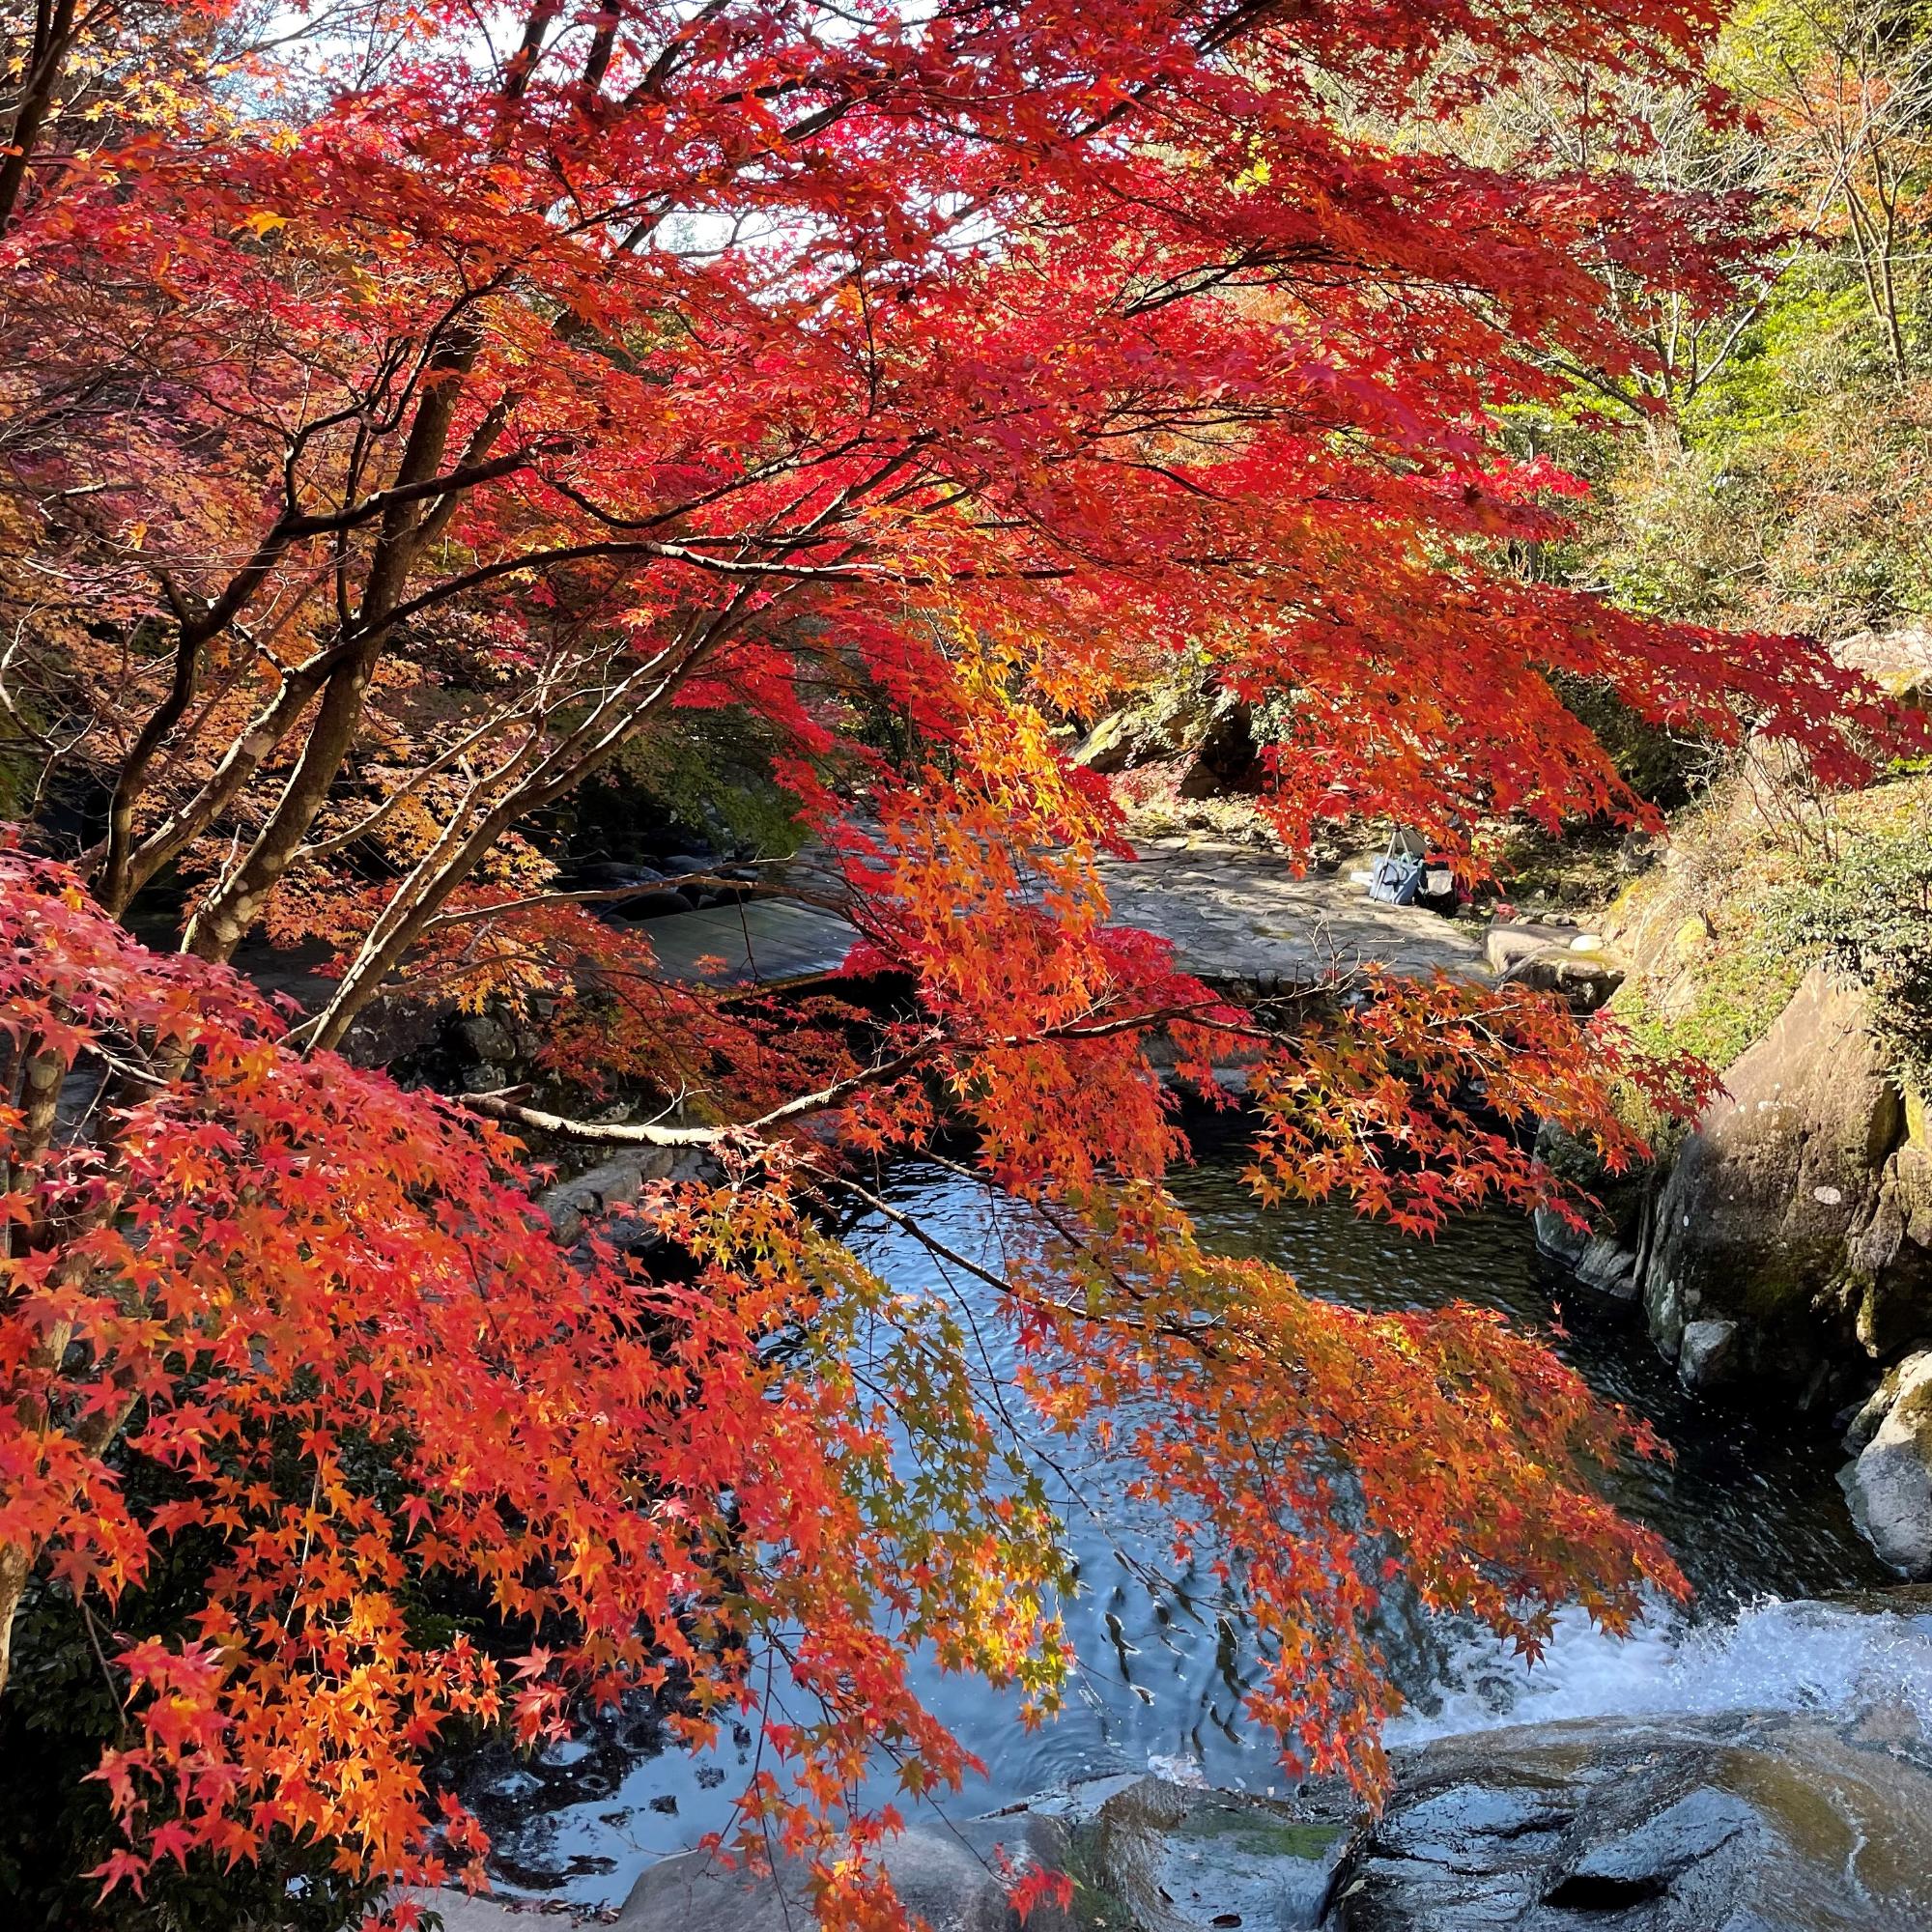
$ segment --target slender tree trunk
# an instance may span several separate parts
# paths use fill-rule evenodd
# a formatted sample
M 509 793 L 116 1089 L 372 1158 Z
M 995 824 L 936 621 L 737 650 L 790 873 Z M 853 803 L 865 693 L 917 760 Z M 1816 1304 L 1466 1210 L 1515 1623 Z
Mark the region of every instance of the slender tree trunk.
M 181 950 L 211 961 L 227 961 L 259 916 L 263 905 L 296 854 L 323 806 L 357 733 L 365 696 L 387 633 L 380 631 L 329 679 L 288 784 L 255 843 L 188 923 Z
M 1843 197 L 1861 272 L 1872 312 L 1884 334 L 1895 379 L 1902 384 L 1908 375 L 1906 348 L 1896 302 L 1889 249 L 1882 232 L 1856 189 L 1847 182 Z
M 23 1545 L 0 1544 L 0 1696 L 4 1696 L 10 1675 L 13 1628 L 33 1568 L 32 1555 Z
M 470 876 L 495 844 L 519 818 L 557 800 L 604 766 L 673 697 L 696 667 L 729 639 L 746 618 L 747 593 L 739 592 L 693 636 L 638 668 L 546 755 L 531 775 L 499 799 L 469 832 L 455 820 L 397 892 L 314 1024 L 305 1048 L 314 1051 L 339 1048 L 355 1019 L 405 957 L 452 893 Z
M 0 157 L 0 236 L 13 225 L 24 189 L 30 164 L 64 69 L 73 30 L 74 0 L 57 0 L 43 38 L 37 39 L 32 60 L 9 134 L 4 159 Z
M 467 881 L 515 821 L 570 791 L 611 759 L 673 696 L 701 654 L 696 651 L 672 668 L 645 697 L 601 728 L 582 727 L 547 758 L 532 777 L 503 797 L 467 833 L 453 822 L 404 883 L 339 982 L 307 1042 L 310 1051 L 334 1050 L 342 1044 L 355 1019 L 401 963 L 455 890 Z
M 414 500 L 395 503 L 385 514 L 364 584 L 350 658 L 331 672 L 289 783 L 250 849 L 223 879 L 185 930 L 182 950 L 212 961 L 226 961 L 258 917 L 263 904 L 305 840 L 355 739 L 369 684 L 389 635 L 389 613 L 398 607 L 420 548 L 428 505 Z M 440 471 L 465 381 L 481 345 L 480 331 L 472 325 L 463 327 L 431 361 L 394 485 L 402 489 L 428 482 Z
M 102 904 L 118 914 L 129 896 L 129 873 L 133 856 L 135 812 L 155 758 L 167 736 L 186 711 L 194 694 L 203 645 L 197 633 L 184 625 L 178 641 L 175 668 L 168 694 L 145 723 L 118 775 L 110 801 L 106 855 L 96 892 Z

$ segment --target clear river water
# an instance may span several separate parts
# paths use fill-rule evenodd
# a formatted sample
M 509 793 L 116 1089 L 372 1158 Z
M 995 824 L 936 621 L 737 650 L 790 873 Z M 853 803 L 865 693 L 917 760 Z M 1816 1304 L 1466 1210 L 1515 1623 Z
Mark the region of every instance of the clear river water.
M 1430 1242 L 1415 1242 L 1340 1208 L 1264 1210 L 1245 1190 L 1232 1147 L 1177 1179 L 1208 1246 L 1286 1264 L 1307 1291 L 1357 1305 L 1392 1307 L 1467 1298 L 1544 1330 L 1560 1315 L 1558 1349 L 1600 1392 L 1649 1417 L 1676 1456 L 1622 1474 L 1616 1501 L 1664 1535 L 1698 1593 L 1689 1614 L 1660 1609 L 1632 1635 L 1615 1640 L 1566 1615 L 1547 1657 L 1533 1668 L 1472 1633 L 1437 1626 L 1397 1634 L 1391 1648 L 1411 1707 L 1389 1733 L 1393 1743 L 1545 1719 L 1752 1708 L 1837 1711 L 1878 1693 L 1932 1718 L 1932 1639 L 1925 1620 L 1858 1612 L 1818 1600 L 1895 1581 L 1856 1536 L 1833 1476 L 1839 1458 L 1821 1422 L 1747 1420 L 1686 1397 L 1630 1312 L 1600 1307 L 1540 1261 L 1523 1219 L 1500 1212 L 1468 1216 Z M 1017 1699 L 920 1663 L 927 1703 L 985 1763 L 988 1774 L 943 1806 L 957 1816 L 984 1812 L 1075 1777 L 1148 1768 L 1264 1792 L 1281 1779 L 1265 1740 L 1243 1722 L 1240 1650 L 1205 1577 L 1176 1571 L 1165 1551 L 1069 1501 L 1067 1520 L 1082 1586 L 1065 1612 L 1082 1662 L 1060 1718 L 1030 1733 L 1016 1719 Z M 497 1842 L 496 1880 L 505 1889 L 615 1905 L 649 1863 L 726 1825 L 752 1758 L 745 1732 L 703 1756 L 661 1748 L 651 1718 L 616 1712 L 532 1763 L 498 1757 L 465 1783 Z M 909 1164 L 892 1175 L 885 1191 L 963 1255 L 994 1261 L 1001 1230 L 984 1193 L 940 1166 Z M 912 1238 L 875 1216 L 851 1237 L 888 1280 L 932 1287 L 982 1305 L 991 1291 L 953 1279 Z M 995 1378 L 1004 1372 L 997 1323 L 981 1323 Z M 1140 1566 L 1151 1565 L 1166 1580 L 1151 1589 Z

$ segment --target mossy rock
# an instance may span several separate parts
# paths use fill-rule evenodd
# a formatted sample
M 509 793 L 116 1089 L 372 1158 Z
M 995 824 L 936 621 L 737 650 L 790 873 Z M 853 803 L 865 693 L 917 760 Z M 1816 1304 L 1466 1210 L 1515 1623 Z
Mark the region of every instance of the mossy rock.
M 1367 1821 L 1358 1800 L 1339 1782 L 1322 1782 L 1304 1788 L 1290 1800 L 1186 1786 L 1152 1776 L 1072 1788 L 1065 1803 L 1074 1815 L 1065 1866 L 1075 1883 L 1073 1921 L 1084 1932 L 1178 1932 L 1237 1921 L 1250 1926 L 1312 1927 L 1321 1922 L 1337 1869 Z
M 1688 1323 L 1716 1319 L 1743 1322 L 1744 1381 L 1760 1387 L 1813 1383 L 1833 1360 L 1854 1361 L 1877 1343 L 1879 1326 L 1890 1333 L 1932 1316 L 1932 1256 L 1899 1202 L 1894 1156 L 1905 1137 L 1905 1106 L 1872 1029 L 1872 1001 L 1861 988 L 1814 968 L 1766 1036 L 1727 1070 L 1725 1092 L 1709 1103 L 1659 1195 L 1644 1293 L 1654 1334 L 1672 1354 Z M 1895 1227 L 1876 1245 L 1869 1237 L 1889 1203 Z

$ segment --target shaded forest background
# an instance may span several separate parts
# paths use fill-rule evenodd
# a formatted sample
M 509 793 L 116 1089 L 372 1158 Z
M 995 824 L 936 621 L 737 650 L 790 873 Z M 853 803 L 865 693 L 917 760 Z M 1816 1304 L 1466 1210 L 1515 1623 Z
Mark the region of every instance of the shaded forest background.
M 1753 196 L 1762 259 L 1735 312 L 1697 319 L 1679 311 L 1653 334 L 1660 368 L 1621 387 L 1578 381 L 1571 412 L 1520 417 L 1521 442 L 1588 477 L 1595 487 L 1574 542 L 1525 561 L 1525 568 L 1595 586 L 1631 609 L 1746 629 L 1810 632 L 1832 642 L 1861 631 L 1919 625 L 1932 606 L 1932 509 L 1925 488 L 1932 458 L 1932 372 L 1927 363 L 1928 164 L 1932 164 L 1932 12 L 1891 0 L 1776 0 L 1738 11 L 1720 42 L 1712 77 L 1729 98 L 1730 122 L 1715 133 L 1685 97 L 1658 97 L 1640 104 L 1652 146 L 1636 164 L 1657 183 Z M 1498 152 L 1591 140 L 1589 129 L 1560 123 L 1545 94 L 1528 87 L 1483 109 L 1470 138 Z

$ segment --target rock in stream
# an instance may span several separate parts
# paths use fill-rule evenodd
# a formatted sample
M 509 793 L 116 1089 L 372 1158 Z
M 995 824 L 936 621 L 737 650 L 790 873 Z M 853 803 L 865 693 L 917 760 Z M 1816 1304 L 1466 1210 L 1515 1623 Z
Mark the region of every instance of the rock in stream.
M 1932 1762 L 1912 1713 L 1878 1709 L 1854 1726 L 1791 1713 L 1556 1723 L 1443 1739 L 1397 1762 L 1397 1796 L 1341 1877 L 1332 1922 L 1338 1932 L 1470 1932 L 1499 1926 L 1543 1932 L 1920 1932 L 1932 1923 Z
M 1858 1719 L 1797 1711 L 1588 1719 L 1456 1735 L 1394 1754 L 1395 1796 L 1377 1819 L 1337 1784 L 1307 1786 L 1287 1801 L 1188 1786 L 1155 1776 L 1123 1776 L 1077 1784 L 995 1815 L 946 1826 L 917 1824 L 890 1846 L 884 1860 L 907 1910 L 937 1932 L 1019 1932 L 998 1869 L 1035 1865 L 1069 1875 L 1072 1902 L 1036 1906 L 1026 1932 L 1924 1932 L 1932 1923 L 1932 1757 L 1916 1710 L 1905 1701 L 1876 1703 Z M 801 1932 L 814 1922 L 802 1872 L 751 1882 L 696 1852 L 663 1861 L 645 1874 L 611 1922 L 631 1932 Z M 497 1905 L 446 1896 L 449 1932 L 511 1932 L 531 1921 Z
M 1018 1924 L 995 1869 L 1001 1860 L 1066 1873 L 1074 1885 L 1071 1905 L 1041 1904 L 1029 1917 L 1027 1932 L 1311 1932 L 1321 1924 L 1340 1865 L 1360 1829 L 1360 1809 L 1345 1792 L 1328 1790 L 1290 1803 L 1180 1784 L 1159 1776 L 1131 1775 L 1082 1782 L 995 1816 L 964 1821 L 950 1830 L 916 1825 L 887 1849 L 884 1861 L 909 1913 L 940 1932 L 1009 1932 Z M 615 1922 L 631 1932 L 792 1932 L 811 1922 L 802 1885 L 745 1884 L 696 1854 L 666 1861 L 644 1876 Z

